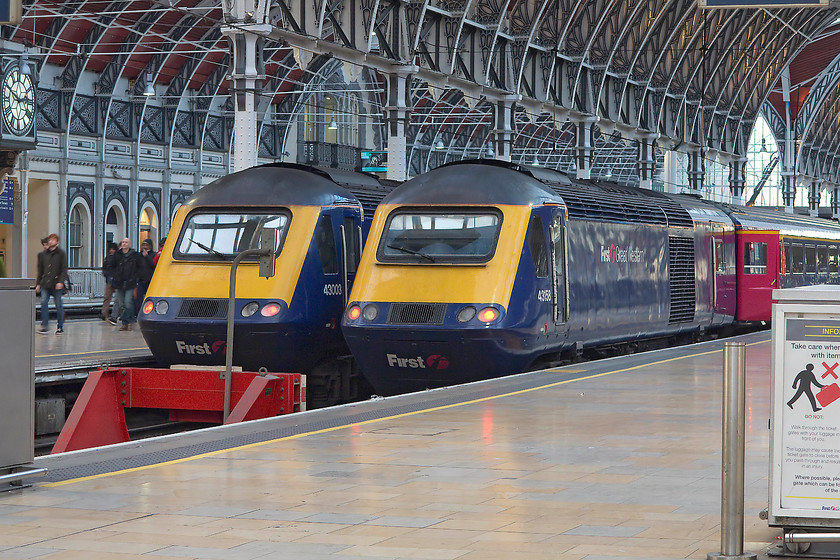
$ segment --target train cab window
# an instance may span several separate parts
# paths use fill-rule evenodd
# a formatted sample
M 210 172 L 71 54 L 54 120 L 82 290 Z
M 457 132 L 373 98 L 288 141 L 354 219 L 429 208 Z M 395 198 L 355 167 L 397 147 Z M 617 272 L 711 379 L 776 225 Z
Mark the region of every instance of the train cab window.
M 766 274 L 767 270 L 767 243 L 761 242 L 745 242 L 744 249 L 744 274 Z
M 817 270 L 818 274 L 828 274 L 828 247 L 824 246 L 818 246 L 817 249 Z
M 790 245 L 790 252 L 789 250 L 791 265 L 791 272 L 795 274 L 802 274 L 804 271 L 804 250 L 803 245 L 796 243 Z
M 173 252 L 174 258 L 188 260 L 212 260 L 217 259 L 232 260 L 239 253 L 248 249 L 258 249 L 261 231 L 267 228 L 276 229 L 277 247 L 276 255 L 280 254 L 285 235 L 291 216 L 285 211 L 277 211 L 265 214 L 245 213 L 230 211 L 223 213 L 204 211 L 198 211 L 189 215 Z
M 529 226 L 528 239 L 528 244 L 535 267 L 535 273 L 538 278 L 544 278 L 548 276 L 548 257 L 542 219 L 538 216 L 534 216 Z
M 838 249 L 835 245 L 829 248 L 829 254 L 828 267 L 830 275 L 835 276 L 838 274 Z
M 316 230 L 316 245 L 320 259 L 323 273 L 326 274 L 338 274 L 338 257 L 336 247 L 335 237 L 333 231 L 332 220 L 330 216 L 323 216 L 320 221 Z
M 383 262 L 395 262 L 411 264 L 458 263 L 485 263 L 493 257 L 502 223 L 502 213 L 492 208 L 469 210 L 460 209 L 446 210 L 426 209 L 399 209 L 388 217 L 377 252 L 377 259 Z
M 816 271 L 816 247 L 812 246 L 805 246 L 805 272 L 813 275 Z

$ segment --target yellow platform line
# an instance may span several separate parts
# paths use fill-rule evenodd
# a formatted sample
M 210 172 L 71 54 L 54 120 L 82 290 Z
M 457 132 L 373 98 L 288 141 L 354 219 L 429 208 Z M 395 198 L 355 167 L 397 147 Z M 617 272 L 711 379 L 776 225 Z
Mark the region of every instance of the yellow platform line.
M 44 487 L 54 487 L 122 474 L 126 474 L 159 467 L 173 465 L 193 460 L 215 456 L 231 452 L 244 450 L 270 444 L 298 439 L 309 436 L 327 433 L 349 428 L 353 426 L 359 426 L 453 408 L 527 393 L 551 388 L 579 381 L 594 379 L 610 375 L 627 372 L 680 360 L 708 355 L 722 352 L 722 349 L 690 354 L 615 370 L 552 383 L 493 396 L 486 397 L 379 418 L 332 427 L 234 447 L 214 451 L 179 459 L 116 471 L 50 483 L 38 484 Z M 748 344 L 747 346 L 770 343 L 768 339 Z M 561 372 L 565 370 L 555 370 Z

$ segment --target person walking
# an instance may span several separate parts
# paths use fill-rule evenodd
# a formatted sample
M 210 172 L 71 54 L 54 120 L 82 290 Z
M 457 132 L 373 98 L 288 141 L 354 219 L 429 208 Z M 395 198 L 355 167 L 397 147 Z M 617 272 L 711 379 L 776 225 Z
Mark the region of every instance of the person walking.
M 120 251 L 116 252 L 117 257 L 115 279 L 116 294 L 117 300 L 122 307 L 120 331 L 129 331 L 136 320 L 136 316 L 134 304 L 134 292 L 138 282 L 138 255 L 131 247 L 131 241 L 125 237 L 120 244 Z
M 54 298 L 57 318 L 57 326 L 56 335 L 64 334 L 63 326 L 64 322 L 63 302 L 62 297 L 68 275 L 67 255 L 59 246 L 59 238 L 57 234 L 53 233 L 47 237 L 44 251 L 38 254 L 37 262 L 36 295 L 40 294 L 41 300 L 40 310 L 41 314 L 40 328 L 36 331 L 40 334 L 47 334 L 49 330 L 49 301 L 50 297 Z
M 119 249 L 117 243 L 110 242 L 108 245 L 108 254 L 105 258 L 102 269 L 102 273 L 105 278 L 105 290 L 100 317 L 103 320 L 115 325 L 117 324 L 114 317 L 119 315 L 112 315 L 110 309 L 111 300 L 116 290 L 115 281 L 117 257 L 116 254 Z M 118 310 L 119 306 L 115 300 L 114 308 Z
M 138 257 L 138 263 L 137 267 L 138 273 L 138 281 L 137 292 L 135 300 L 135 315 L 139 315 L 139 312 L 152 277 L 155 266 L 153 260 L 155 254 L 152 239 L 144 239 L 141 244 L 141 251 Z

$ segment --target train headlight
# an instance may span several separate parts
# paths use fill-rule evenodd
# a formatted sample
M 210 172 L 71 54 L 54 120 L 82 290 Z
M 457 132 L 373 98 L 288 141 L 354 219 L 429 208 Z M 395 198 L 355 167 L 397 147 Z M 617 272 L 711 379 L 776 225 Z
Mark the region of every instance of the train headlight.
M 244 317 L 249 317 L 255 314 L 259 309 L 259 304 L 253 301 L 246 304 L 241 311 L 241 315 Z
M 143 306 L 143 310 L 142 308 L 143 313 L 147 315 L 151 313 L 154 307 L 154 305 L 153 301 L 149 300 L 147 300 Z
M 476 315 L 476 311 L 475 307 L 471 306 L 467 306 L 460 310 L 457 315 L 457 320 L 462 323 L 465 323 L 473 319 Z
M 362 312 L 361 308 L 357 305 L 353 305 L 348 309 L 347 314 L 348 319 L 355 321 L 361 316 Z
M 264 305 L 260 312 L 264 317 L 272 317 L 276 315 L 280 312 L 281 308 L 279 304 L 275 303 L 271 303 Z
M 159 300 L 155 305 L 155 309 L 156 313 L 160 315 L 164 315 L 168 312 L 169 308 L 169 303 L 165 300 Z
M 496 308 L 488 307 L 481 310 L 478 315 L 478 319 L 483 322 L 488 323 L 495 321 L 500 316 L 499 312 Z
M 376 305 L 372 304 L 367 304 L 362 311 L 362 315 L 367 321 L 371 321 L 375 320 L 378 315 L 378 309 Z

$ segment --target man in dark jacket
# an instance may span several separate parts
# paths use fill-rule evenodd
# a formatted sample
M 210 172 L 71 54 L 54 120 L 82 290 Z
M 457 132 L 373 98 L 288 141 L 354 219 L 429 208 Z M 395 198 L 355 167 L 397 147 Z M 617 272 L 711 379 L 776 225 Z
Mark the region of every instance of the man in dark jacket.
M 115 279 L 116 294 L 117 300 L 122 306 L 121 324 L 120 331 L 126 331 L 131 330 L 133 324 L 136 320 L 136 316 L 134 304 L 134 291 L 138 283 L 138 255 L 131 247 L 131 241 L 125 237 L 120 244 L 120 251 L 116 252 L 117 257 Z
M 135 302 L 135 314 L 139 315 L 139 312 L 152 277 L 155 266 L 153 260 L 155 252 L 151 239 L 144 239 L 141 244 L 141 249 L 137 259 L 138 281 L 137 292 Z
M 59 241 L 58 235 L 54 233 L 48 236 L 45 250 L 38 254 L 37 265 L 36 294 L 41 294 L 41 316 L 40 327 L 37 332 L 41 334 L 47 334 L 49 321 L 49 299 L 52 295 L 55 303 L 57 318 L 57 327 L 56 334 L 60 335 L 64 333 L 63 327 L 64 319 L 62 295 L 68 276 L 67 256 L 63 250 L 58 247 Z
M 105 258 L 102 269 L 102 273 L 105 278 L 105 290 L 100 318 L 111 323 L 116 326 L 116 321 L 111 316 L 109 310 L 111 300 L 116 290 L 115 281 L 117 258 L 116 254 L 120 248 L 116 243 L 110 242 L 108 245 L 108 254 Z M 115 301 L 115 311 L 120 307 Z

